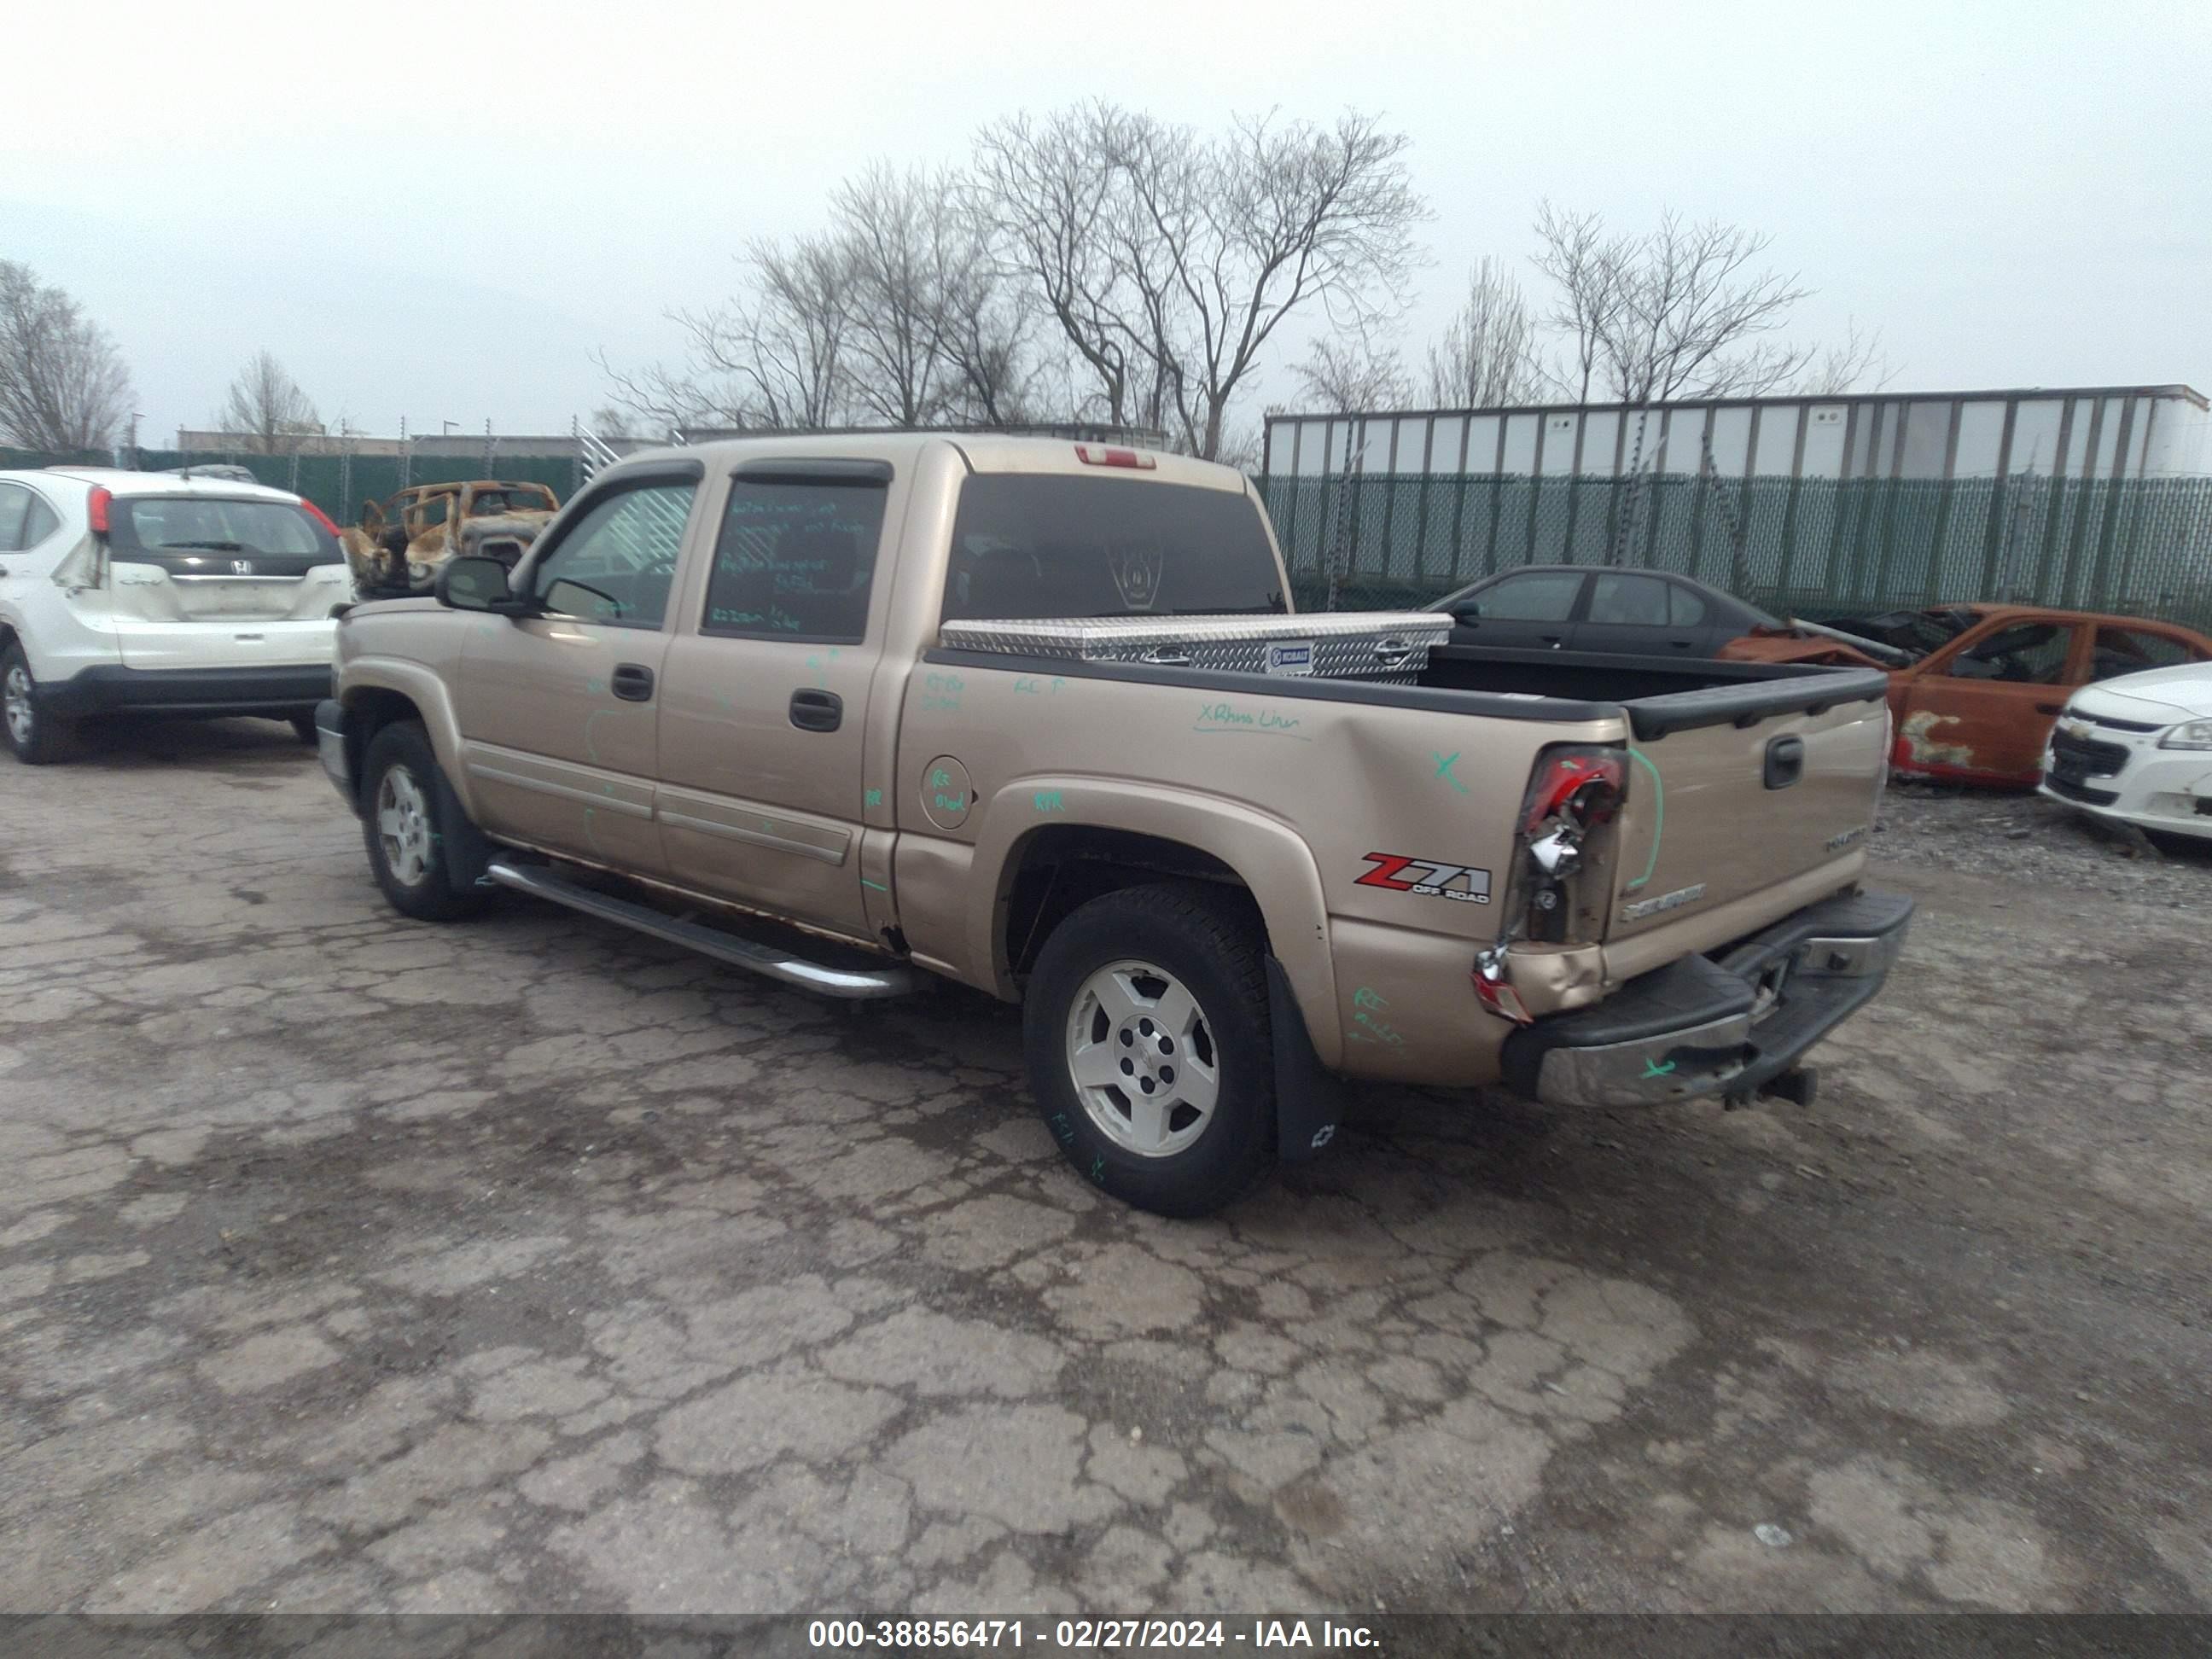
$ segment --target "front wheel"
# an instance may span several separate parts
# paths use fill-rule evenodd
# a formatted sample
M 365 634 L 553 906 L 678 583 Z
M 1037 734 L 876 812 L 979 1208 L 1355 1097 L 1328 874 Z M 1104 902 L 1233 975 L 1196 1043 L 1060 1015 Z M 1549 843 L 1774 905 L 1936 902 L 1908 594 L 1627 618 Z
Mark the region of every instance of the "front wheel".
M 364 832 L 368 858 L 377 883 L 393 908 L 414 919 L 441 921 L 460 919 L 481 910 L 489 895 L 471 889 L 455 891 L 438 808 L 441 773 L 424 728 L 412 720 L 385 726 L 370 743 L 363 768 Z
M 1024 1043 L 1032 1091 L 1048 1127 L 1077 1170 L 1101 1188 L 1140 1209 L 1185 1218 L 1212 1213 L 1250 1189 L 1270 1165 L 1275 1132 L 1273 1074 L 1261 936 L 1240 905 L 1203 887 L 1158 885 L 1112 891 L 1079 908 L 1053 931 L 1039 956 L 1024 1001 Z
M 17 760 L 29 765 L 47 764 L 64 757 L 74 735 L 74 727 L 40 708 L 36 682 L 21 643 L 10 643 L 0 656 L 0 737 Z

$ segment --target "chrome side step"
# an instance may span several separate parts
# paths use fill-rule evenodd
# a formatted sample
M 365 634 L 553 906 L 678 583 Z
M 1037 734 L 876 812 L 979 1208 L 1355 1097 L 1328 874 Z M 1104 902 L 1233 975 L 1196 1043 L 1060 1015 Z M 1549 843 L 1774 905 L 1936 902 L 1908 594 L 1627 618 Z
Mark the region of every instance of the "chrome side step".
M 484 872 L 489 881 L 665 940 L 716 960 L 829 997 L 848 1000 L 872 1000 L 902 995 L 916 989 L 917 977 L 913 969 L 898 964 L 875 969 L 845 969 L 820 964 L 715 928 L 666 916 L 648 908 L 593 890 L 538 868 L 495 859 Z

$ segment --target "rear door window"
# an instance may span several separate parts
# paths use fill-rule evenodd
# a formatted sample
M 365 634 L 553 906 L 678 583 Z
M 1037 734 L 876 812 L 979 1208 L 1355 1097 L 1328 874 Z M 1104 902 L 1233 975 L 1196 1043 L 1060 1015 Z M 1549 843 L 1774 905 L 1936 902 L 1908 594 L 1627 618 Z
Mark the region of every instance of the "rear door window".
M 864 638 L 887 500 L 886 482 L 873 479 L 830 482 L 806 477 L 734 477 L 717 540 L 701 631 L 708 635 L 777 638 L 799 641 L 857 643 Z
M 1509 577 L 1471 597 L 1470 605 L 1481 617 L 1492 619 L 1563 623 L 1570 619 L 1584 577 L 1581 572 L 1551 572 Z
M 962 485 L 942 614 L 945 621 L 1222 614 L 1280 614 L 1288 608 L 1264 520 L 1245 492 L 1135 480 L 1048 474 L 978 474 Z
M 1607 573 L 1595 578 L 1587 620 L 1593 623 L 1660 628 L 1668 625 L 1669 584 L 1658 578 L 1647 575 Z
M 2096 634 L 2088 678 L 2094 681 L 2199 660 L 2200 653 L 2181 639 L 2147 629 L 2100 627 Z
M 0 483 L 0 552 L 17 551 L 30 544 L 25 535 L 29 511 L 33 499 L 28 489 L 10 483 Z
M 1666 585 L 1668 592 L 1668 625 L 1678 629 L 1703 627 L 1708 623 L 1710 607 L 1699 594 L 1680 583 L 1670 582 Z

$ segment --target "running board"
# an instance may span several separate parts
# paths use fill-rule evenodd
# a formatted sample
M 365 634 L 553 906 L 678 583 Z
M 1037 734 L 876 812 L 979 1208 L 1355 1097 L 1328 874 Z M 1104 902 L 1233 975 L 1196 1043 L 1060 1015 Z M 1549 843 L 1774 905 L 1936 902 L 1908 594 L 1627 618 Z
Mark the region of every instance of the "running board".
M 863 970 L 831 968 L 715 928 L 666 916 L 648 908 L 599 892 L 536 867 L 494 860 L 484 872 L 489 881 L 655 937 L 730 965 L 829 997 L 848 1000 L 870 1000 L 903 995 L 917 988 L 915 970 L 903 965 Z

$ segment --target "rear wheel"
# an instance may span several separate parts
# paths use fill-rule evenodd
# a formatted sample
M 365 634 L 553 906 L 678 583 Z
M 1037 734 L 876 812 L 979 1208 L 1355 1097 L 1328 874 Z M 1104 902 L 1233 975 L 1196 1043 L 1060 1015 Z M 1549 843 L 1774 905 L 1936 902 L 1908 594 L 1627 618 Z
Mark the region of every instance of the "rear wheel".
M 489 896 L 473 888 L 455 891 L 451 878 L 447 847 L 440 828 L 439 798 L 441 781 L 434 755 L 422 726 L 411 720 L 386 725 L 371 741 L 363 767 L 364 834 L 369 861 L 377 883 L 393 908 L 412 918 L 428 921 L 454 921 L 480 911 Z
M 1209 1215 L 1250 1189 L 1271 1163 L 1275 1128 L 1272 1053 L 1261 934 L 1238 905 L 1204 888 L 1161 885 L 1123 890 L 1095 898 L 1070 915 L 1050 935 L 1039 956 L 1024 1003 L 1024 1039 L 1031 1085 L 1041 1114 L 1070 1162 L 1095 1185 L 1137 1207 L 1176 1218 Z
M 64 757 L 75 735 L 74 724 L 60 720 L 39 708 L 38 686 L 20 643 L 10 643 L 0 655 L 0 738 L 15 758 L 26 764 L 47 764 Z

